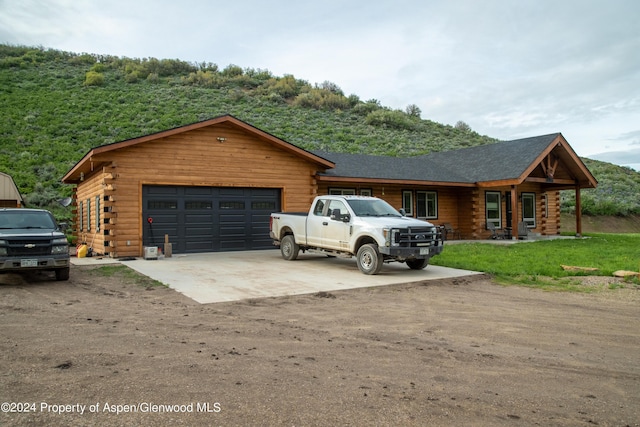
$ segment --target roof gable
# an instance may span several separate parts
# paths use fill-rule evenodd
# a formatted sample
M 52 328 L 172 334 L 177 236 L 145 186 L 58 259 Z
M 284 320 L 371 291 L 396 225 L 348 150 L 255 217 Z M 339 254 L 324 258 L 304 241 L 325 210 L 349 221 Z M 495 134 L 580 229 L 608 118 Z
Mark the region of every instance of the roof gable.
M 336 166 L 332 162 L 274 136 L 230 115 L 223 115 L 218 117 L 203 121 L 143 136 L 109 144 L 102 145 L 92 149 L 63 177 L 62 182 L 69 183 L 78 181 L 82 172 L 87 173 L 90 168 L 87 165 L 94 156 L 105 153 L 126 148 L 198 129 L 222 124 L 234 126 L 271 145 L 295 155 L 308 161 L 315 163 L 322 168 L 331 168 Z

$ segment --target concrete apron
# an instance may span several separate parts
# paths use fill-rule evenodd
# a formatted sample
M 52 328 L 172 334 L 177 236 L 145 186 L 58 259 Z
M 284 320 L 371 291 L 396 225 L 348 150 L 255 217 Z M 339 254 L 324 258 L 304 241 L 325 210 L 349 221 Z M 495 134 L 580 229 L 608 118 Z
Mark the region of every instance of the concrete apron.
M 210 303 L 234 301 L 247 299 L 284 296 L 404 283 L 481 274 L 477 272 L 429 265 L 423 270 L 411 270 L 403 263 L 386 263 L 378 275 L 365 275 L 360 272 L 354 259 L 330 258 L 324 255 L 300 254 L 297 261 L 286 261 L 282 259 L 279 250 L 263 250 L 258 251 L 224 252 L 181 255 L 153 260 L 138 259 L 119 262 L 147 276 L 165 284 L 199 303 Z M 75 264 L 92 264 L 92 258 L 74 259 Z M 96 263 L 102 262 L 96 258 Z

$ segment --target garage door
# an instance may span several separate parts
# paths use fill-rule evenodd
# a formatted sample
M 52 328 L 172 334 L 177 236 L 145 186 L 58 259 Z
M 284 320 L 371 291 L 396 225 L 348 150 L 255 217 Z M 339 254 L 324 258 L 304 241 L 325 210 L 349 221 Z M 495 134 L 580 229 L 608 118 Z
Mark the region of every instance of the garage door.
M 161 247 L 167 234 L 175 253 L 189 253 L 268 249 L 274 248 L 272 241 L 269 237 L 269 218 L 271 213 L 280 211 L 280 189 L 168 186 L 143 186 L 143 237 L 144 245 Z

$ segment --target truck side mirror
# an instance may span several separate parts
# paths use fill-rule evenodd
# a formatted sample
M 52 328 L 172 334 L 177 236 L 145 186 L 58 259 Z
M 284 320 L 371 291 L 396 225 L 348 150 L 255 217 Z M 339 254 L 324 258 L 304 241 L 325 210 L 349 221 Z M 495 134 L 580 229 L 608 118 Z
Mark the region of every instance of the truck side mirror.
M 348 214 L 342 215 L 340 209 L 332 209 L 330 218 L 333 220 L 348 222 L 350 221 L 350 215 Z
M 406 216 L 406 212 L 404 208 L 401 208 L 399 211 L 400 214 L 404 217 Z

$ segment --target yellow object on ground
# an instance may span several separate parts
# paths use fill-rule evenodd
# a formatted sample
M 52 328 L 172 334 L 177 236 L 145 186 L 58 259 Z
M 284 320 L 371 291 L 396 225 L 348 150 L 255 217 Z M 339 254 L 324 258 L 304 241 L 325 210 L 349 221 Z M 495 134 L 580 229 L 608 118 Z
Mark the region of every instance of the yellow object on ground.
M 77 247 L 77 251 L 76 254 L 78 258 L 83 258 L 87 256 L 88 248 L 89 247 L 85 244 L 82 244 Z

